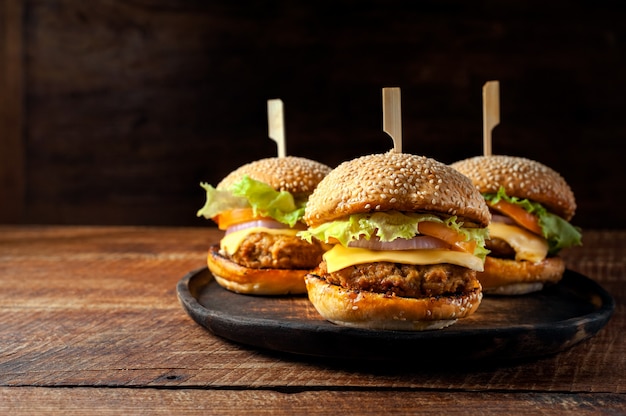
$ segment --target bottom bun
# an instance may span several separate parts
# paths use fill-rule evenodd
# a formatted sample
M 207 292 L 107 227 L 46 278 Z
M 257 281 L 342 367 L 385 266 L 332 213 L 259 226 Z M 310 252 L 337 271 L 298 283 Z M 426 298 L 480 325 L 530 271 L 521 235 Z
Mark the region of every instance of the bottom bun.
M 482 293 L 479 285 L 471 292 L 460 296 L 442 297 L 412 298 L 393 296 L 370 292 L 349 290 L 329 283 L 316 275 L 308 274 L 305 278 L 309 299 L 322 317 L 331 322 L 340 325 L 361 328 L 374 329 L 415 331 L 444 328 L 453 324 L 459 319 L 474 313 L 482 301 Z
M 273 295 L 302 294 L 306 293 L 306 289 L 304 277 L 310 270 L 292 269 L 257 269 L 245 267 L 236 263 L 219 253 L 219 245 L 214 245 L 209 248 L 207 260 L 207 264 L 217 283 L 221 286 L 231 291 L 244 294 L 265 295 Z
M 549 257 L 540 262 L 517 261 L 513 260 L 496 258 L 487 255 L 484 266 L 484 271 L 476 274 L 483 288 L 483 292 L 487 294 L 517 295 L 535 292 L 543 289 L 544 285 L 557 283 L 562 277 L 565 270 L 565 266 L 563 260 L 559 257 Z

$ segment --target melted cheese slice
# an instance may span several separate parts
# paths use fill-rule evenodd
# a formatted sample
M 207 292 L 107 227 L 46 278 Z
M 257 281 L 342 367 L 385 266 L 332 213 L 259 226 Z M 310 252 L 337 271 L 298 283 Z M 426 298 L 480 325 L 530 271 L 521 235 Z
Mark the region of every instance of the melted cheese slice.
M 396 263 L 420 265 L 447 263 L 466 267 L 478 271 L 484 271 L 483 261 L 479 258 L 469 253 L 465 252 L 442 249 L 400 250 L 395 251 L 387 250 L 372 250 L 361 248 L 347 248 L 339 244 L 337 244 L 323 255 L 323 257 L 327 264 L 328 273 L 332 273 L 352 265 L 386 261 Z
M 278 235 L 286 235 L 295 236 L 299 230 L 287 228 L 281 229 L 273 229 L 262 227 L 253 227 L 241 230 L 230 233 L 224 236 L 220 242 L 220 248 L 229 255 L 234 254 L 239 248 L 244 239 L 249 235 L 255 233 L 264 233 Z
M 507 242 L 516 252 L 516 261 L 524 260 L 534 262 L 542 261 L 546 257 L 548 250 L 548 245 L 545 239 L 518 226 L 492 222 L 488 227 L 491 238 L 499 238 Z

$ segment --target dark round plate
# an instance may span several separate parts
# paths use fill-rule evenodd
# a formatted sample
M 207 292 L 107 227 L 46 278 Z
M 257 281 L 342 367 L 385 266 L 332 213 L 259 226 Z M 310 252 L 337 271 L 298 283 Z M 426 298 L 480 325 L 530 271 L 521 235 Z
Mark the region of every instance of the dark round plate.
M 615 306 L 613 298 L 601 287 L 589 278 L 570 270 L 566 271 L 560 283 L 537 293 L 515 297 L 485 296 L 477 312 L 445 329 L 415 332 L 366 330 L 339 326 L 322 319 L 305 295 L 300 296 L 266 297 L 237 294 L 224 289 L 216 283 L 207 267 L 186 274 L 177 284 L 178 298 L 186 312 L 198 323 L 217 335 L 232 341 L 260 348 L 302 355 L 346 359 L 391 360 L 398 357 L 413 356 L 464 360 L 473 359 L 515 359 L 541 356 L 559 352 L 593 336 L 609 321 Z

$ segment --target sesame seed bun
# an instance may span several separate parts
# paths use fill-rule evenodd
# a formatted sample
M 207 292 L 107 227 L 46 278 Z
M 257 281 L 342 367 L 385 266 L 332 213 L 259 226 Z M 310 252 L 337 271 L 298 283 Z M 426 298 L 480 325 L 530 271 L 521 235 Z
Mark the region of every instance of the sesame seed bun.
M 568 221 L 574 216 L 576 205 L 574 194 L 565 180 L 560 174 L 539 162 L 520 157 L 498 155 L 478 156 L 453 163 L 451 166 L 470 178 L 480 193 L 497 193 L 500 187 L 504 188 L 507 195 L 539 203 L 549 211 Z M 484 266 L 484 271 L 477 273 L 485 294 L 517 295 L 540 291 L 547 285 L 556 283 L 561 280 L 565 267 L 563 260 L 555 254 L 534 262 L 509 258 L 509 255 L 497 254 L 493 251 L 487 256 Z M 493 246 L 489 240 L 486 245 L 489 249 L 498 251 L 498 239 L 492 236 Z M 537 237 L 544 239 L 543 234 Z
M 418 331 L 444 328 L 453 324 L 459 319 L 474 313 L 481 303 L 482 295 L 481 289 L 478 282 L 473 290 L 454 297 L 441 297 L 411 298 L 396 296 L 391 297 L 384 294 L 365 291 L 356 291 L 348 290 L 337 285 L 330 284 L 318 276 L 309 274 L 305 278 L 309 298 L 322 317 L 335 324 L 352 327 L 370 329 Z
M 444 328 L 473 313 L 478 307 L 482 298 L 482 290 L 474 269 L 446 264 L 402 264 L 385 261 L 362 262 L 334 271 L 328 271 L 327 256 L 317 269 L 305 277 L 309 299 L 320 314 L 329 321 L 339 325 L 372 329 L 417 331 Z M 342 163 L 324 178 L 310 197 L 305 210 L 304 220 L 311 228 L 355 214 L 391 211 L 410 213 L 429 213 L 442 216 L 456 216 L 468 226 L 484 228 L 488 225 L 491 215 L 484 199 L 468 178 L 446 165 L 428 157 L 392 152 L 364 156 Z M 412 290 L 407 286 L 430 287 L 433 291 Z M 442 281 L 459 283 L 448 287 L 441 285 Z M 399 288 L 406 284 L 406 288 L 397 293 L 390 287 Z M 355 277 L 343 273 L 355 273 Z
M 207 259 L 207 263 L 218 284 L 231 291 L 238 293 L 261 295 L 305 294 L 304 276 L 309 270 L 294 268 L 249 267 L 234 260 L 235 256 L 230 256 L 220 251 L 219 246 L 215 245 L 210 248 Z M 321 163 L 301 157 L 288 156 L 261 159 L 246 164 L 231 172 L 217 185 L 216 189 L 229 189 L 246 175 L 253 179 L 264 183 L 279 191 L 289 192 L 297 199 L 305 200 L 331 168 Z M 264 258 L 277 256 L 277 260 L 288 260 L 296 255 L 313 260 L 319 256 L 320 247 L 297 239 L 299 244 L 294 243 L 294 237 L 279 238 L 280 251 L 273 249 L 274 246 L 255 245 L 254 250 L 242 251 L 251 262 Z M 255 236 L 263 233 L 255 230 Z M 298 265 L 287 262 L 294 267 Z
M 520 157 L 497 155 L 478 156 L 453 163 L 452 167 L 470 178 L 478 190 L 482 193 L 497 193 L 500 186 L 504 187 L 507 194 L 512 197 L 525 198 L 542 204 L 545 208 L 568 221 L 574 216 L 576 209 L 576 204 L 573 192 L 563 177 L 552 169 L 536 161 Z
M 246 175 L 255 180 L 266 183 L 278 191 L 286 191 L 296 196 L 306 195 L 311 194 L 321 180 L 330 172 L 331 168 L 319 162 L 300 157 L 288 156 L 280 158 L 277 157 L 261 159 L 244 165 L 235 170 L 228 175 L 217 185 L 217 189 L 227 189 L 235 183 L 239 181 Z
M 303 221 L 312 227 L 353 214 L 379 211 L 430 212 L 457 216 L 463 221 L 469 221 L 485 228 L 490 220 L 490 214 L 483 198 L 474 188 L 470 180 L 457 171 L 442 163 L 427 157 L 403 153 L 388 152 L 370 155 L 344 162 L 330 172 L 320 183 L 309 199 Z

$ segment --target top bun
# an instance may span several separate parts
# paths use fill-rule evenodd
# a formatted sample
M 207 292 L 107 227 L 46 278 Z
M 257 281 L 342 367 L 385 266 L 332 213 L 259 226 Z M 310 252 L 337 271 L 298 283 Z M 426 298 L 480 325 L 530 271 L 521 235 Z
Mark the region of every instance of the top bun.
M 287 156 L 261 159 L 244 165 L 235 170 L 228 175 L 217 185 L 217 189 L 228 189 L 235 183 L 239 181 L 246 175 L 255 180 L 266 183 L 278 191 L 287 191 L 294 195 L 310 195 L 321 180 L 330 172 L 331 168 L 321 163 L 308 159 L 299 157 Z
M 503 186 L 508 196 L 528 199 L 542 204 L 546 209 L 568 221 L 574 216 L 576 208 L 574 195 L 568 184 L 560 174 L 548 167 L 536 161 L 520 157 L 497 155 L 478 156 L 453 163 L 451 166 L 470 178 L 481 193 L 497 193 L 500 187 Z
M 456 215 L 462 220 L 472 222 L 486 228 L 491 217 L 484 198 L 472 185 L 471 181 L 457 171 L 442 163 L 428 157 L 391 152 L 370 155 L 344 162 L 330 172 L 320 183 L 310 198 L 305 211 L 304 220 L 309 226 L 313 227 L 351 214 L 393 210 L 405 212 L 434 212 L 447 215 Z

